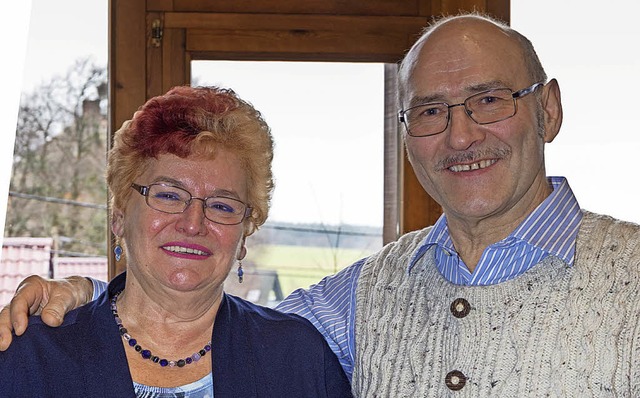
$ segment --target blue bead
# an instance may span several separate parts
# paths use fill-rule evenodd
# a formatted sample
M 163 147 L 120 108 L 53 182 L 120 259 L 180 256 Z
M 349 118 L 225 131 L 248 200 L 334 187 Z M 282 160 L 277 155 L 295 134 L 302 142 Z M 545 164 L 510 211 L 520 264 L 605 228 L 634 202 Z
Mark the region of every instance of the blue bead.
M 144 359 L 149 359 L 151 357 L 151 353 L 150 350 L 142 350 L 141 355 Z
M 133 338 L 131 338 L 128 342 L 130 346 L 134 347 L 137 344 L 137 340 Z
M 114 252 L 115 258 L 116 261 L 120 261 L 123 251 L 122 247 L 120 245 L 116 245 L 114 248 Z
M 159 362 L 160 366 L 165 367 L 167 366 L 169 362 L 165 359 L 161 359 Z

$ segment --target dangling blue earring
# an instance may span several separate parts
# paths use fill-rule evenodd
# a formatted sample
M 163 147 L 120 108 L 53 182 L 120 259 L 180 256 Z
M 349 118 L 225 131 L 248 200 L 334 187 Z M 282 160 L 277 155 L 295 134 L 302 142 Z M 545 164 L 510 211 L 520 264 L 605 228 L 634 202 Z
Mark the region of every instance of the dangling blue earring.
M 123 251 L 122 247 L 118 244 L 114 247 L 113 252 L 114 250 L 115 259 L 116 261 L 120 261 Z
M 237 276 L 238 274 L 238 282 L 241 283 L 243 282 L 243 278 L 244 272 L 242 268 L 242 264 L 240 260 L 238 262 Z

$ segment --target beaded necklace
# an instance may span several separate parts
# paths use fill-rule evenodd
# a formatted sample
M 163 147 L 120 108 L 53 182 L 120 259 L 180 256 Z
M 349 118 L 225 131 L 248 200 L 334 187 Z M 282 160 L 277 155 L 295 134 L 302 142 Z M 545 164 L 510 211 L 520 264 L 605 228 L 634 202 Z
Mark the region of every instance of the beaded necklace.
M 183 367 L 188 364 L 194 363 L 198 361 L 212 349 L 210 341 L 199 351 L 186 358 L 174 361 L 165 359 L 152 354 L 150 350 L 144 349 L 138 344 L 136 339 L 129 335 L 127 330 L 123 325 L 121 320 L 118 315 L 116 302 L 119 295 L 122 291 L 115 294 L 111 300 L 111 310 L 120 333 L 123 339 L 141 355 L 143 359 L 149 359 L 153 362 L 159 364 L 162 368 L 167 366 L 172 367 Z

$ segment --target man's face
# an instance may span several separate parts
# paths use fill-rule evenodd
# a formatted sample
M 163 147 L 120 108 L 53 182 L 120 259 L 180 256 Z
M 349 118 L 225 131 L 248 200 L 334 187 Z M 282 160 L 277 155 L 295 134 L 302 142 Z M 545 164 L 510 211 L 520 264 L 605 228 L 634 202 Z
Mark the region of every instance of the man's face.
M 544 114 L 537 101 L 535 93 L 517 100 L 517 112 L 513 117 L 493 124 L 479 125 L 466 115 L 463 107 L 451 108 L 449 125 L 443 133 L 427 137 L 405 137 L 409 159 L 422 186 L 442 206 L 450 224 L 457 222 L 472 224 L 489 219 L 499 226 L 509 226 L 525 217 L 549 194 L 544 165 L 544 124 L 539 122 L 539 116 Z M 408 76 L 405 108 L 423 100 L 459 104 L 470 96 L 492 88 L 508 88 L 515 91 L 532 85 L 521 51 L 515 42 L 489 23 L 477 21 L 453 21 L 442 26 L 430 35 L 421 47 L 414 49 L 415 62 Z

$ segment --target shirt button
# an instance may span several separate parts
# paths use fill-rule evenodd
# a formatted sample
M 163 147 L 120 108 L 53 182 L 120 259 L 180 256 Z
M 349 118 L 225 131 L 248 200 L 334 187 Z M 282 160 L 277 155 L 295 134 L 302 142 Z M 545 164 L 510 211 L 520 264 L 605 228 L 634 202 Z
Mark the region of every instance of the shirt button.
M 457 391 L 461 389 L 465 386 L 467 378 L 463 373 L 457 370 L 450 371 L 445 377 L 445 382 L 447 386 L 450 390 Z
M 471 307 L 468 301 L 463 298 L 457 298 L 452 302 L 450 306 L 450 310 L 453 315 L 458 318 L 463 318 L 469 314 Z

